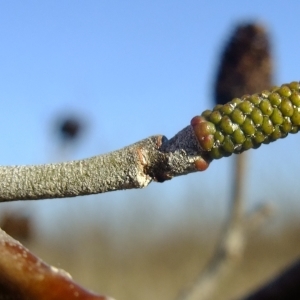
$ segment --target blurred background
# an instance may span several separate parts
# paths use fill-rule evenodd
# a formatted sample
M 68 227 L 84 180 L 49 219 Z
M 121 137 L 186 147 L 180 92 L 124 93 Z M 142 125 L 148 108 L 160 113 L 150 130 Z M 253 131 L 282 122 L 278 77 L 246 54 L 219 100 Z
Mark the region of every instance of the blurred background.
M 50 163 L 83 158 L 115 150 L 155 134 L 163 134 L 170 138 L 188 124 L 192 117 L 213 106 L 213 88 L 222 51 L 236 26 L 245 22 L 258 22 L 266 28 L 270 36 L 274 66 L 274 83 L 279 84 L 299 80 L 300 61 L 298 52 L 300 19 L 298 15 L 300 2 L 293 0 L 287 5 L 285 1 L 225 1 L 135 1 L 12 1 L 0 1 L 0 102 L 1 165 Z M 124 191 L 78 198 L 8 203 L 0 203 L 1 224 L 16 224 L 15 235 L 36 254 L 48 262 L 69 271 L 77 281 L 87 287 L 120 299 L 173 299 L 183 287 L 195 278 L 212 253 L 228 212 L 232 174 L 232 157 L 213 162 L 207 171 L 177 178 L 163 184 L 153 183 L 144 190 Z M 276 209 L 275 214 L 249 238 L 244 260 L 239 269 L 241 275 L 225 279 L 214 299 L 230 299 L 243 293 L 271 275 L 299 255 L 300 238 L 298 217 L 300 209 L 298 175 L 300 160 L 296 157 L 300 147 L 298 135 L 292 136 L 250 152 L 247 170 L 246 213 L 263 203 L 271 203 Z

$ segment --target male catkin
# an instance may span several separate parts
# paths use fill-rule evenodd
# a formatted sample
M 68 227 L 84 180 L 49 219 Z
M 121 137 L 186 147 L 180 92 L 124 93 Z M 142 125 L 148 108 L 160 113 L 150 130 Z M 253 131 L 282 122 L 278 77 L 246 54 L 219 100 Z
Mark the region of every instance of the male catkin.
M 241 98 L 236 98 L 224 105 L 216 105 L 213 110 L 207 110 L 203 112 L 201 116 L 196 116 L 190 121 L 202 149 L 207 152 L 212 159 L 218 159 L 236 153 L 240 153 L 251 148 L 257 149 L 262 144 L 267 144 L 280 138 L 284 138 L 290 133 L 298 133 L 300 126 L 300 85 L 298 81 L 287 84 L 264 91 L 259 94 L 246 95 Z

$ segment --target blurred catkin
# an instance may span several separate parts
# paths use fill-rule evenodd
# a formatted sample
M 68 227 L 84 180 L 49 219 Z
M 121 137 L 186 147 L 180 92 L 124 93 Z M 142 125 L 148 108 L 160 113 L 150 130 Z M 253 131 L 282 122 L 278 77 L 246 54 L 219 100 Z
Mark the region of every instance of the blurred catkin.
M 214 93 L 215 104 L 224 104 L 236 97 L 240 97 L 246 94 L 252 94 L 263 90 L 268 89 L 272 86 L 272 62 L 269 38 L 267 33 L 263 26 L 256 24 L 248 24 L 238 26 L 233 33 L 222 54 L 220 63 L 215 83 Z

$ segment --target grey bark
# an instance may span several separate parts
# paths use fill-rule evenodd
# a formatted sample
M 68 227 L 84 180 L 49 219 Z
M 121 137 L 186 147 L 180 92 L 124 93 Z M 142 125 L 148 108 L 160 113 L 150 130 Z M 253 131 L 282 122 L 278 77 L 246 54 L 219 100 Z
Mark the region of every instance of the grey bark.
M 19 200 L 29 200 L 55 198 L 70 197 L 102 193 L 110 191 L 146 187 L 152 180 L 160 182 L 170 179 L 173 177 L 197 171 L 194 162 L 199 159 L 203 159 L 203 154 L 194 135 L 193 130 L 191 126 L 187 126 L 170 140 L 163 136 L 159 135 L 150 137 L 120 150 L 82 160 L 61 163 L 30 166 L 0 166 L 0 202 Z

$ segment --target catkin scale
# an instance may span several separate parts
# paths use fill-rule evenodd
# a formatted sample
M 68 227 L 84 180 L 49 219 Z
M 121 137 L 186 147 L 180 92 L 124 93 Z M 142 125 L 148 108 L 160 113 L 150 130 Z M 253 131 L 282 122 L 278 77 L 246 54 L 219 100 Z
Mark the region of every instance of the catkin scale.
M 240 153 L 251 148 L 257 149 L 262 144 L 267 144 L 281 138 L 286 137 L 288 133 L 297 133 L 300 128 L 300 85 L 297 81 L 292 83 L 273 88 L 269 91 L 266 90 L 259 94 L 249 95 L 244 96 L 240 99 L 236 98 L 224 105 L 217 105 L 212 111 L 207 110 L 200 116 L 194 117 L 191 122 L 195 134 L 203 151 L 207 152 L 211 159 L 217 159 L 228 156 L 234 153 Z

